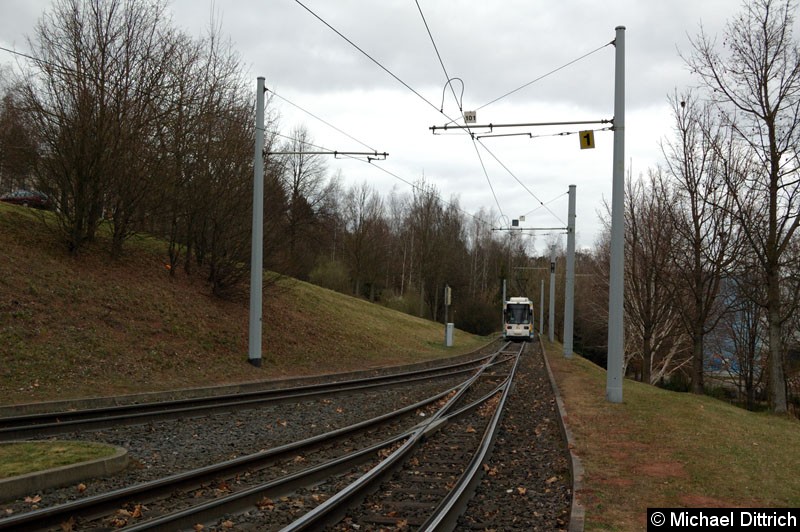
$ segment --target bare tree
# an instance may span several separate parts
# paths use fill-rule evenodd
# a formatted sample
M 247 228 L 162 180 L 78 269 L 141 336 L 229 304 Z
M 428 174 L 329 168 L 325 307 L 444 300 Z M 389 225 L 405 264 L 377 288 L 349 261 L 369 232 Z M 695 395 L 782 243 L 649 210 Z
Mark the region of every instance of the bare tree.
M 38 158 L 38 152 L 35 135 L 20 109 L 13 91 L 9 90 L 3 94 L 0 104 L 0 191 L 7 192 L 17 188 L 30 188 L 34 186 L 33 179 L 34 171 Z
M 662 174 L 657 170 L 650 172 L 647 182 L 628 180 L 626 185 L 625 242 L 627 259 L 625 265 L 625 308 L 629 326 L 627 333 L 629 337 L 630 351 L 628 355 L 641 360 L 641 381 L 654 384 L 683 364 L 682 343 L 679 339 L 680 315 L 668 283 L 671 265 L 672 246 L 675 238 L 674 227 L 663 220 L 669 220 L 670 194 Z
M 118 254 L 122 242 L 129 232 L 131 219 L 136 215 L 152 179 L 150 150 L 159 118 L 158 109 L 163 93 L 163 81 L 174 50 L 172 31 L 164 14 L 165 2 L 140 0 L 58 0 L 37 24 L 30 46 L 38 59 L 22 92 L 26 109 L 40 137 L 43 150 L 40 178 L 56 200 L 59 216 L 70 250 L 75 252 L 88 240 L 92 239 L 104 214 L 113 219 L 112 253 Z
M 336 187 L 326 180 L 326 167 L 320 156 L 310 152 L 319 151 L 314 145 L 310 134 L 304 126 L 298 126 L 293 129 L 289 139 L 284 144 L 281 150 L 292 153 L 285 156 L 282 175 L 288 201 L 288 207 L 286 213 L 287 241 L 289 261 L 289 273 L 295 276 L 306 277 L 313 263 L 309 239 L 311 229 L 325 213 L 329 206 Z
M 783 355 L 783 324 L 796 308 L 796 295 L 787 301 L 783 289 L 786 265 L 784 255 L 800 223 L 800 213 L 796 208 L 800 187 L 796 147 L 800 133 L 800 52 L 792 34 L 795 4 L 790 0 L 755 0 L 744 5 L 743 12 L 727 23 L 723 45 L 726 55 L 722 56 L 717 50 L 715 41 L 702 32 L 693 40 L 693 55 L 686 61 L 706 86 L 724 121 L 749 151 L 753 163 L 747 174 L 729 177 L 727 185 L 735 205 L 731 212 L 738 218 L 746 240 L 756 255 L 764 276 L 770 358 L 769 365 L 769 398 L 772 411 L 782 414 L 788 410 Z
M 362 290 L 362 283 L 366 282 L 370 284 L 370 299 L 374 301 L 375 295 L 374 288 L 380 274 L 378 266 L 384 254 L 385 233 L 384 229 L 386 225 L 383 219 L 383 203 L 376 191 L 365 182 L 360 185 L 354 185 L 346 193 L 343 204 L 343 219 L 345 227 L 345 249 L 347 253 L 347 260 L 353 281 L 353 293 L 360 297 Z
M 672 253 L 671 284 L 674 296 L 679 303 L 683 325 L 692 345 L 691 389 L 693 393 L 702 394 L 705 358 L 704 337 L 714 328 L 721 317 L 725 306 L 719 297 L 722 282 L 735 254 L 733 238 L 734 230 L 731 213 L 732 197 L 727 194 L 723 172 L 725 168 L 720 156 L 726 133 L 715 123 L 711 109 L 699 102 L 693 92 L 689 91 L 680 96 L 676 93 L 670 98 L 674 119 L 674 139 L 667 140 L 663 148 L 667 175 L 672 179 L 674 195 L 670 198 L 663 198 L 664 202 L 672 201 L 672 208 L 666 210 L 674 230 L 675 241 L 670 247 Z
M 764 380 L 763 363 L 767 357 L 764 351 L 766 326 L 765 308 L 758 302 L 763 299 L 764 286 L 759 282 L 763 277 L 752 256 L 740 257 L 732 274 L 727 278 L 722 291 L 722 297 L 726 298 L 729 309 L 721 319 L 716 329 L 711 332 L 712 343 L 720 353 L 725 352 L 733 355 L 732 360 L 725 357 L 720 361 L 722 368 L 736 384 L 740 393 L 745 398 L 745 407 L 749 410 L 753 410 L 756 403 L 756 394 Z M 762 292 L 760 296 L 752 292 Z

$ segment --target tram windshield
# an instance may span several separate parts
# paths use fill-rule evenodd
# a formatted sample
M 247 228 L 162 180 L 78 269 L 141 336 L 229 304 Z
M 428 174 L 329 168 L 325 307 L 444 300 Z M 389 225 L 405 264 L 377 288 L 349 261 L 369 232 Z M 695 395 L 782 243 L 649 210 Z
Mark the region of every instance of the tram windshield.
M 530 324 L 531 316 L 530 308 L 528 305 L 520 304 L 508 304 L 506 310 L 506 323 L 511 324 Z

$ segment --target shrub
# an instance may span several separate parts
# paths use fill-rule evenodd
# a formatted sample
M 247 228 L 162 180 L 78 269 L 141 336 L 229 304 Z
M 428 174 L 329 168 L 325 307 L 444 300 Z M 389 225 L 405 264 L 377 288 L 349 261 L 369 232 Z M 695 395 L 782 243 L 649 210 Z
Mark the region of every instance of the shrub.
M 350 279 L 347 269 L 344 264 L 335 260 L 323 259 L 318 261 L 316 265 L 309 274 L 310 283 L 345 294 L 351 294 Z

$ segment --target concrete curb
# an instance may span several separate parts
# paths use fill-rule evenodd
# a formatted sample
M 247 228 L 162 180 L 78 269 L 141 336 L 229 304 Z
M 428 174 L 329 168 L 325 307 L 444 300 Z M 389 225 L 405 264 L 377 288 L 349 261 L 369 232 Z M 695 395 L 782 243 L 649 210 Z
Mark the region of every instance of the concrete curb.
M 189 387 L 181 389 L 148 392 L 127 395 L 90 397 L 51 401 L 0 405 L 0 418 L 34 414 L 148 403 L 172 400 L 187 399 L 278 389 L 326 381 L 333 377 L 344 379 L 391 373 L 399 368 L 414 369 L 422 369 L 440 363 L 442 359 L 433 359 L 412 364 L 393 366 L 379 366 L 338 373 L 325 373 L 314 375 L 268 379 L 203 387 Z M 469 360 L 481 357 L 481 351 L 492 345 L 499 338 L 495 338 L 486 344 L 470 352 L 450 357 L 452 361 Z
M 572 479 L 572 499 L 569 526 L 569 532 L 583 532 L 585 525 L 585 509 L 578 499 L 578 494 L 583 488 L 582 482 L 584 474 L 584 470 L 580 458 L 572 451 L 575 447 L 574 438 L 565 421 L 566 415 L 566 408 L 557 385 L 549 363 L 543 342 L 540 335 L 539 340 L 547 372 L 556 400 L 557 408 L 559 412 L 559 425 L 567 444 L 570 457 L 570 468 Z
M 41 491 L 50 488 L 66 486 L 84 481 L 88 479 L 114 474 L 120 472 L 128 466 L 129 460 L 128 451 L 121 447 L 114 447 L 116 451 L 113 455 L 107 457 L 13 477 L 0 480 L 0 500 L 5 501 L 36 494 Z

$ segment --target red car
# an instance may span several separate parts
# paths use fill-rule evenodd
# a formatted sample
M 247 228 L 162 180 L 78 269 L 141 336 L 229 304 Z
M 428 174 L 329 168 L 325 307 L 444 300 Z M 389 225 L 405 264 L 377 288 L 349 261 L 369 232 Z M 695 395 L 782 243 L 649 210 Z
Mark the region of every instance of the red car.
M 46 210 L 52 209 L 52 203 L 47 195 L 39 191 L 15 190 L 13 192 L 0 196 L 0 201 L 23 206 Z

